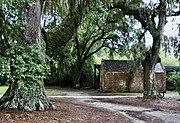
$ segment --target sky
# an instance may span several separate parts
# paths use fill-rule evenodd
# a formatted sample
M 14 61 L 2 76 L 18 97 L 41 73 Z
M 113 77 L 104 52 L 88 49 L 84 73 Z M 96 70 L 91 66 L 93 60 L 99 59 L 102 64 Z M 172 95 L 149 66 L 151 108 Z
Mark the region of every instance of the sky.
M 180 16 L 176 17 L 171 17 L 167 18 L 168 22 L 165 26 L 164 33 L 165 35 L 170 36 L 177 36 L 178 34 L 178 29 L 179 31 L 178 24 L 180 24 Z
M 168 21 L 164 28 L 164 35 L 165 35 L 169 37 L 172 37 L 170 36 L 174 37 L 178 36 L 179 31 L 178 24 L 180 24 L 180 16 L 176 17 L 171 17 L 167 18 L 167 22 Z M 152 44 L 152 37 L 148 31 L 146 34 L 146 38 L 145 36 L 147 42 L 146 43 L 147 46 L 151 46 Z

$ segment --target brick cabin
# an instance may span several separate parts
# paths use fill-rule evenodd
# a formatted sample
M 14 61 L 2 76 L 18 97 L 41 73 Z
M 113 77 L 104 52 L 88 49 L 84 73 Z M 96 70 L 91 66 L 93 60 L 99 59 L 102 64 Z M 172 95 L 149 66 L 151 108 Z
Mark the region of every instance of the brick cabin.
M 100 89 L 104 92 L 143 92 L 143 69 L 141 65 L 139 67 L 135 73 L 134 77 L 132 78 L 131 78 L 129 73 L 131 66 L 131 61 L 129 60 L 102 60 L 102 62 L 100 68 Z M 163 63 L 157 63 L 155 67 L 155 73 L 158 85 L 159 90 L 161 93 L 165 93 L 166 91 L 166 74 L 165 67 L 161 64 Z

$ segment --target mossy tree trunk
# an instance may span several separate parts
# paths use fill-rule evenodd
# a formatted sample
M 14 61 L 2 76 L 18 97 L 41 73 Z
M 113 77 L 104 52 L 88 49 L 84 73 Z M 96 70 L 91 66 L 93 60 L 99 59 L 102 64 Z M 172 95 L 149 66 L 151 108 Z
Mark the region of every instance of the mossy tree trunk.
M 0 109 L 3 110 L 12 110 L 10 109 L 17 110 L 32 111 L 36 111 L 53 110 L 54 108 L 53 104 L 49 101 L 45 93 L 45 89 L 44 88 L 43 83 L 36 85 L 35 89 L 30 88 L 32 87 L 27 87 L 26 93 L 20 89 L 19 88 L 17 83 L 15 82 L 14 82 L 10 84 L 8 89 L 1 99 L 0 100 Z
M 27 78 L 27 81 L 23 81 L 23 88 L 21 88 L 19 83 L 16 81 L 11 82 L 8 89 L 1 99 L 0 100 L 0 108 L 1 110 L 5 109 L 9 110 L 8 109 L 22 110 L 29 111 L 42 110 L 40 111 L 46 110 L 50 110 L 54 109 L 54 108 L 53 104 L 49 101 L 45 93 L 44 84 L 43 86 L 43 81 L 33 83 L 33 87 L 28 84 L 29 82 Z M 40 0 L 37 0 L 31 4 L 28 4 L 25 9 L 24 7 L 24 12 L 23 16 L 25 16 L 26 20 L 27 20 L 24 33 L 24 40 L 27 47 L 34 44 L 35 43 L 39 43 L 41 40 L 40 23 L 41 11 L 41 7 Z M 13 74 L 13 70 L 12 68 L 12 72 Z
M 144 97 L 158 97 L 159 95 L 158 87 L 155 74 L 155 67 L 156 63 L 160 62 L 160 60 L 158 56 L 158 54 L 156 54 L 156 55 L 152 57 L 152 54 L 150 53 L 149 52 L 154 52 L 151 50 L 149 50 L 148 53 L 147 53 L 145 58 L 143 62 L 143 66 L 144 80 L 143 78 L 144 82 Z M 154 60 L 153 57 L 156 57 Z
M 144 73 L 144 97 L 153 97 L 158 98 L 156 97 L 161 97 L 161 96 L 158 89 L 158 85 L 156 80 L 155 71 L 155 67 L 156 63 L 161 62 L 159 55 L 160 45 L 162 41 L 162 38 L 164 27 L 166 23 L 166 1 L 162 0 L 159 5 L 159 9 L 156 11 L 158 11 L 157 16 L 159 20 L 156 24 L 155 22 L 156 21 L 152 21 L 156 18 L 152 15 L 151 16 L 151 24 L 146 24 L 148 25 L 148 29 L 151 34 L 153 38 L 153 42 L 152 47 L 146 54 L 143 67 Z M 158 26 L 156 28 L 155 24 L 156 25 Z
M 43 37 L 46 43 L 47 47 L 47 54 L 53 56 L 55 53 L 55 57 L 56 57 L 60 50 L 62 48 L 67 45 L 67 44 L 72 38 L 76 31 L 82 20 L 82 16 L 85 9 L 86 11 L 87 6 L 89 5 L 87 1 L 90 1 L 88 0 L 84 0 L 82 1 L 76 5 L 74 7 L 74 4 L 71 10 L 70 8 L 68 15 L 62 19 L 62 22 L 56 27 L 52 30 L 48 32 L 45 32 L 43 29 Z M 72 1 L 71 1 L 69 2 L 74 2 Z M 85 1 L 87 2 L 84 2 Z
M 76 31 L 76 35 L 74 36 L 76 51 L 77 57 L 75 65 L 75 69 L 73 73 L 73 87 L 76 88 L 81 88 L 81 83 L 80 82 L 83 68 L 84 64 L 83 57 L 81 55 L 79 41 L 78 37 L 78 33 Z

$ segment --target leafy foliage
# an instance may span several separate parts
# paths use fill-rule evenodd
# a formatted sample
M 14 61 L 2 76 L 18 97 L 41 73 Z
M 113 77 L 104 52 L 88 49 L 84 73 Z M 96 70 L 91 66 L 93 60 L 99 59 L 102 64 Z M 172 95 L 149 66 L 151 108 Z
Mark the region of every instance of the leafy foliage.
M 26 20 L 24 16 L 23 15 L 25 7 L 32 4 L 33 0 L 24 0 L 16 1 L 6 0 L 2 0 L 0 6 L 0 41 L 0 53 L 3 54 L 6 49 L 10 47 L 9 44 L 10 42 L 14 41 L 18 42 L 17 41 L 21 43 L 24 42 L 24 36 L 23 32 L 25 28 L 24 28 L 26 24 Z
M 163 43 L 162 42 L 164 53 L 165 51 L 165 56 L 168 52 L 169 53 L 171 54 L 173 50 L 174 57 L 175 56 L 180 62 L 180 36 L 176 37 L 170 37 L 164 36 Z
M 5 77 L 9 83 L 16 83 L 19 89 L 20 90 L 24 93 L 28 92 L 27 89 L 32 88 L 32 89 L 36 89 L 37 85 L 42 84 L 43 79 L 47 77 L 46 76 L 49 72 L 49 67 L 47 63 L 47 59 L 46 55 L 42 53 L 42 50 L 39 44 L 35 44 L 27 48 L 24 47 L 13 42 L 13 43 L 10 44 L 11 47 L 10 48 L 6 50 L 6 56 L 1 58 L 0 61 L 0 69 L 1 67 L 0 77 Z
M 172 75 L 167 78 L 169 82 L 170 81 L 173 82 L 173 83 L 175 86 L 178 93 L 180 94 L 180 72 L 173 72 Z
M 72 43 L 69 43 L 64 47 L 57 49 L 57 52 L 53 54 L 54 56 L 52 60 L 50 62 L 50 67 L 51 75 L 49 75 L 46 79 L 45 84 L 52 84 L 50 83 L 57 84 L 61 84 L 62 86 L 67 84 L 68 86 L 69 84 L 66 83 L 62 85 L 62 81 L 67 81 L 65 80 L 71 79 L 71 74 L 73 66 L 75 62 L 75 60 L 74 55 L 75 57 L 74 48 L 74 43 L 70 42 Z
M 93 77 L 93 72 L 94 64 L 95 60 L 93 56 L 92 56 L 88 58 L 83 65 L 81 69 L 82 69 L 82 71 L 80 75 L 80 86 L 83 87 L 92 87 Z M 76 74 L 77 74 L 77 69 L 76 71 L 76 73 L 73 71 L 71 73 L 74 77 L 75 75 Z M 76 67 L 74 65 L 74 69 L 76 69 Z M 77 82 L 78 81 L 74 82 L 77 83 Z M 73 81 L 75 81 L 74 79 Z

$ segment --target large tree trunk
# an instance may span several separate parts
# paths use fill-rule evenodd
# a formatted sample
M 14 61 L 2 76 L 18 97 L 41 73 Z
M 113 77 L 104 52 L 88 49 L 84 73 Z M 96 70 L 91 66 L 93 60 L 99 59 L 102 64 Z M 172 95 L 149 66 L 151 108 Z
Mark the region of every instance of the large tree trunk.
M 18 83 L 16 82 L 11 82 L 11 83 L 8 89 L 1 99 L 0 100 L 0 109 L 13 109 L 29 111 L 40 110 L 49 110 L 54 109 L 54 107 L 48 99 L 45 93 L 44 85 L 43 84 L 43 80 L 42 82 L 38 82 L 33 85 L 35 85 L 34 87 L 28 86 L 30 84 L 25 84 L 29 81 L 25 82 L 24 81 L 25 91 L 20 89 L 23 89 L 21 88 L 20 88 Z M 33 4 L 28 4 L 24 10 L 24 14 L 23 14 L 26 18 L 27 21 L 24 33 L 25 44 L 28 46 L 32 45 L 32 44 L 40 42 L 41 38 L 40 27 L 40 21 L 41 9 L 40 0 L 36 0 L 36 2 L 31 3 Z
M 26 42 L 29 46 L 30 45 L 34 43 L 39 43 L 41 39 L 40 25 L 41 11 L 41 7 L 40 0 L 36 0 L 36 2 L 31 3 L 27 4 L 27 5 L 24 9 L 23 14 L 25 17 L 26 23 L 25 32 L 24 30 L 25 44 Z
M 2 4 L 0 4 L 0 41 L 2 41 L 3 28 L 3 15 Z
M 151 58 L 150 54 L 148 54 L 143 62 L 143 66 L 144 78 L 144 97 L 155 97 L 159 95 L 157 88 L 157 86 L 156 81 L 154 67 L 155 69 L 155 61 L 152 61 L 152 56 Z
M 153 25 L 149 25 L 148 29 L 150 32 L 153 38 L 153 42 L 152 47 L 146 55 L 146 57 L 144 61 L 143 67 L 144 71 L 144 97 L 159 97 L 161 96 L 159 92 L 158 91 L 158 85 L 156 80 L 155 71 L 154 71 L 156 63 L 159 62 L 160 62 L 160 58 L 158 57 L 160 48 L 160 46 L 162 38 L 164 27 L 166 23 L 166 2 L 165 0 L 161 0 L 159 6 L 158 13 L 158 17 L 159 21 L 157 23 L 157 27 L 154 26 L 155 25 L 156 25 L 155 21 L 151 24 Z M 152 28 L 153 26 L 155 27 L 153 28 Z
M 3 30 L 4 27 L 3 24 L 4 17 L 3 13 L 2 4 L 0 4 L 0 55 L 4 55 L 3 54 L 5 47 L 3 39 L 4 28 Z
M 42 110 L 40 111 L 46 110 L 50 110 L 54 109 L 54 107 L 49 101 L 45 93 L 45 89 L 44 88 L 43 83 L 41 83 L 34 88 L 36 88 L 35 90 L 30 87 L 27 86 L 26 88 L 28 88 L 25 94 L 24 91 L 20 90 L 17 83 L 16 82 L 12 82 L 14 83 L 11 83 L 8 89 L 1 99 L 0 102 L 0 109 L 13 109 L 29 111 L 33 111 Z
M 159 55 L 160 44 L 161 38 L 161 33 L 158 33 L 160 34 L 156 37 L 155 35 L 153 38 L 153 44 L 152 49 L 149 50 L 146 54 L 146 56 L 143 62 L 143 66 L 144 78 L 144 97 L 155 97 L 155 98 L 160 96 L 159 90 L 158 89 L 158 85 L 156 80 L 155 71 L 155 67 L 156 63 L 161 62 L 161 61 L 158 55 Z

